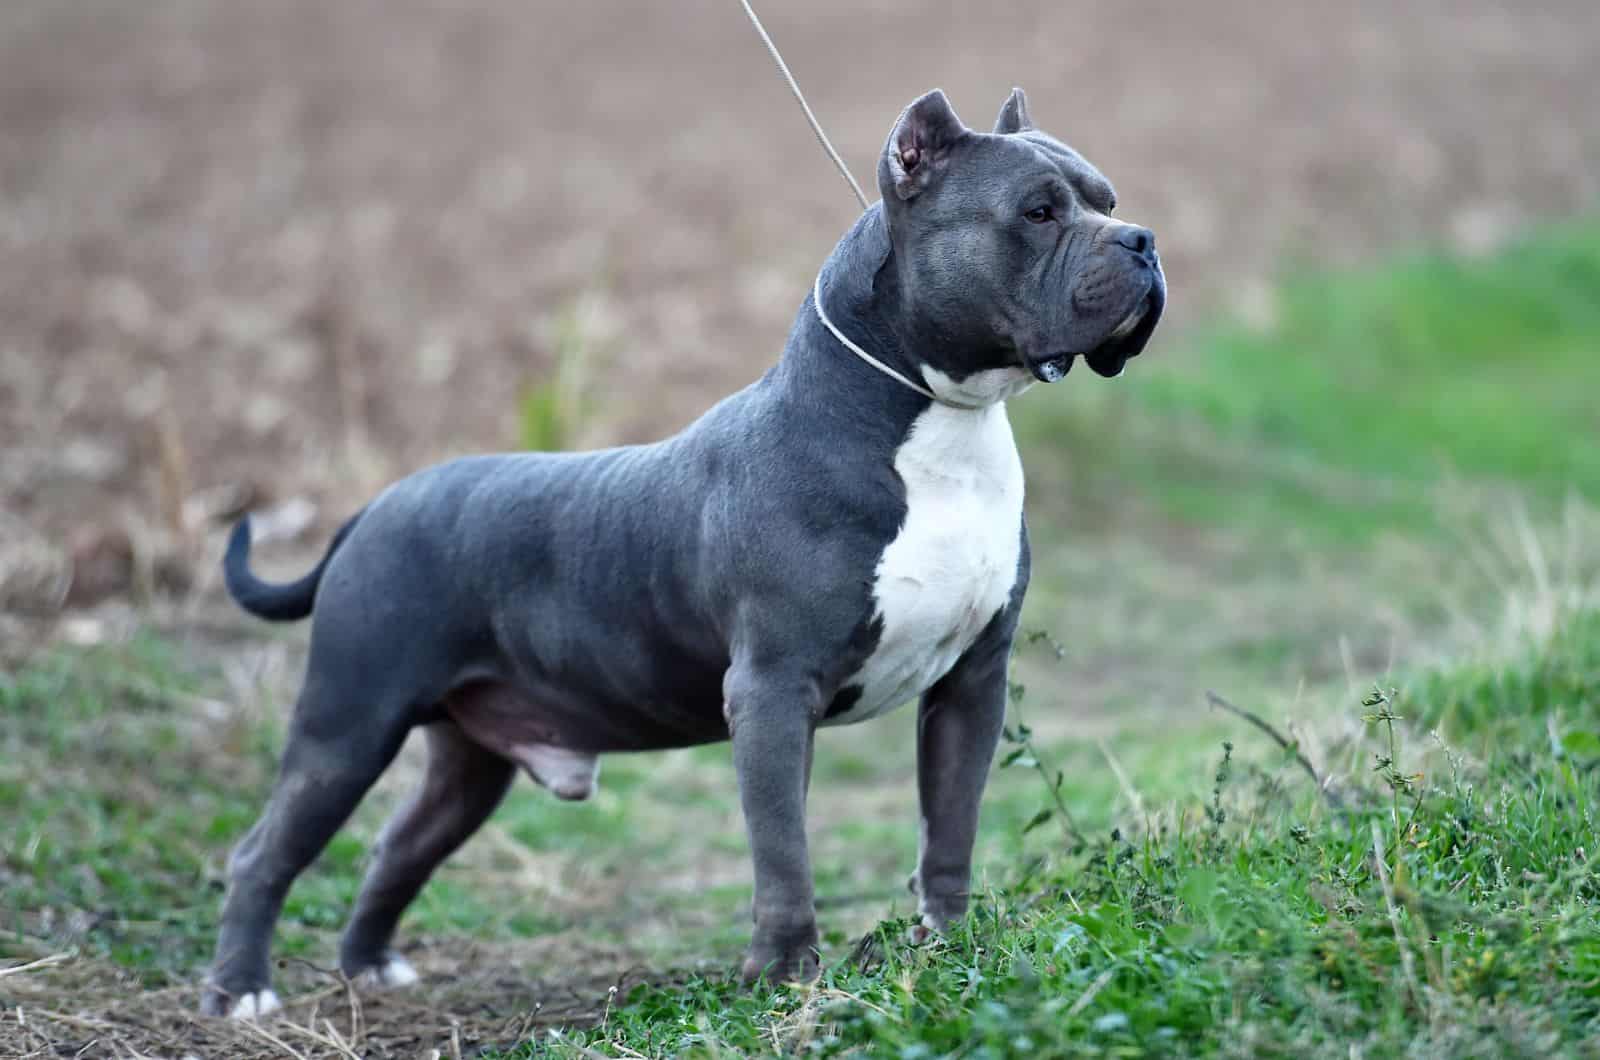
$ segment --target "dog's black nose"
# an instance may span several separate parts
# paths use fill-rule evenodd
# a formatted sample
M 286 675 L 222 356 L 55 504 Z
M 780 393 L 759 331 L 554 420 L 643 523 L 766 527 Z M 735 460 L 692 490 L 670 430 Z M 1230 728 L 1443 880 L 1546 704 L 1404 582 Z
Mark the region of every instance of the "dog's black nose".
M 1143 257 L 1148 257 L 1154 252 L 1155 242 L 1154 234 L 1147 228 L 1131 225 L 1126 225 L 1119 230 L 1115 238 L 1118 244 Z

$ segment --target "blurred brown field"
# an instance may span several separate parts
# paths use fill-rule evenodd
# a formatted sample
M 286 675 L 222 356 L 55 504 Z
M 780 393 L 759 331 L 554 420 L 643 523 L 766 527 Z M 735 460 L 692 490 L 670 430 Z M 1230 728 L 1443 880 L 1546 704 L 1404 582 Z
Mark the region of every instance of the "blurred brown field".
M 0 475 L 9 528 L 60 545 L 85 526 L 132 520 L 159 530 L 199 490 L 247 487 L 259 501 L 309 495 L 326 525 L 381 482 L 446 454 L 519 445 L 519 397 L 552 378 L 564 332 L 582 331 L 583 405 L 563 440 L 582 446 L 649 439 L 676 428 L 773 361 L 814 269 L 856 212 L 735 3 L 283 2 L 268 4 L 14 0 L 0 8 Z M 985 4 L 879 2 L 764 4 L 766 21 L 858 178 L 871 181 L 876 151 L 901 105 L 941 85 L 970 125 L 985 128 L 1013 82 L 1028 89 L 1037 120 L 1081 149 L 1117 183 L 1125 213 L 1158 231 L 1175 297 L 1159 358 L 1184 326 L 1220 309 L 1248 307 L 1282 261 L 1346 261 L 1424 239 L 1475 245 L 1595 202 L 1600 158 L 1600 27 L 1590 0 L 1540 2 Z

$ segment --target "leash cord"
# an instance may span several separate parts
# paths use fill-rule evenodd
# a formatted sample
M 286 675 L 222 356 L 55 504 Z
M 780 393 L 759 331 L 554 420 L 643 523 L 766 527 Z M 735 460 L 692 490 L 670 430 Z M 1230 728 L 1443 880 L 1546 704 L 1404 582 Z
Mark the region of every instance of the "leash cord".
M 760 21 L 749 0 L 740 0 L 745 11 L 804 113 L 818 141 L 850 186 L 862 209 L 867 209 L 869 204 L 860 186 L 850 172 L 846 164 L 828 139 L 776 46 Z
M 968 411 L 975 411 L 985 406 L 968 404 L 942 396 L 919 384 L 873 356 L 843 333 L 829 318 L 822 305 L 821 276 L 820 271 L 814 281 L 813 296 L 813 307 L 821 323 L 845 348 L 869 365 L 919 394 L 939 404 Z
M 863 210 L 870 207 L 866 197 L 844 161 L 828 139 L 783 58 L 748 0 L 741 0 L 742 6 L 803 111 L 818 141 L 849 185 Z M 922 386 L 871 355 L 841 332 L 830 320 L 823 308 L 821 293 L 821 272 L 814 281 L 813 307 L 822 324 L 845 348 L 869 365 L 919 394 L 937 403 L 957 408 L 971 410 L 979 407 L 947 399 Z
M 847 349 L 869 365 L 923 396 L 935 401 L 941 400 L 931 390 L 920 385 L 871 355 L 845 335 L 834 325 L 823 309 L 820 286 L 821 276 L 820 271 L 814 281 L 813 298 L 813 305 L 818 318 L 828 331 Z

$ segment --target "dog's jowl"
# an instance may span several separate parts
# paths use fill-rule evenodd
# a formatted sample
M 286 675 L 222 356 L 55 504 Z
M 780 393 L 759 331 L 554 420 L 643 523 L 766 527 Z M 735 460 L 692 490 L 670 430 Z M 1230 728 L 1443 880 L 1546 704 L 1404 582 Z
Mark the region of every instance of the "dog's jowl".
M 488 455 L 438 465 L 394 484 L 345 524 L 316 568 L 294 584 L 267 585 L 248 571 L 249 523 L 237 527 L 224 564 L 228 587 L 243 608 L 274 621 L 313 617 L 308 667 L 275 786 L 261 817 L 233 854 L 215 961 L 202 997 L 205 1011 L 257 1017 L 278 1005 L 269 983 L 269 941 L 287 891 L 388 765 L 412 728 L 425 729 L 430 759 L 420 788 L 385 828 L 341 945 L 344 972 L 374 985 L 405 985 L 417 975 L 391 946 L 398 919 L 435 868 L 489 817 L 519 770 L 564 800 L 592 794 L 602 754 L 730 740 L 754 866 L 755 922 L 744 977 L 802 978 L 815 972 L 817 935 L 804 814 L 815 728 L 862 721 L 916 698 L 921 847 L 914 877 L 924 926 L 936 931 L 965 913 L 977 809 L 1004 716 L 1007 660 L 1029 572 L 1022 471 L 1003 403 L 1036 382 L 1062 379 L 1080 356 L 1100 376 L 1114 376 L 1145 346 L 1162 312 L 1166 289 L 1150 231 L 1115 219 L 1112 186 L 1076 152 L 1032 126 L 1020 90 L 1007 99 L 993 134 L 966 129 L 939 91 L 918 99 L 897 120 L 877 166 L 880 195 L 824 263 L 778 361 L 758 382 L 721 402 L 681 433 L 660 443 L 584 453 Z

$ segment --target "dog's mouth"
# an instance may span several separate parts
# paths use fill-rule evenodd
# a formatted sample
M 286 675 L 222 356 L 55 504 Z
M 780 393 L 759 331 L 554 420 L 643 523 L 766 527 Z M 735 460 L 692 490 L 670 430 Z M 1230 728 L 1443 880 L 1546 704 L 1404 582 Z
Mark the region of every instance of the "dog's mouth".
M 1108 378 L 1119 376 L 1129 360 L 1138 355 L 1147 343 L 1161 317 L 1165 302 L 1165 286 L 1158 272 L 1149 292 L 1117 325 L 1098 346 L 1081 354 L 1095 374 Z M 1028 368 L 1038 380 L 1048 383 L 1057 382 L 1069 373 L 1075 360 L 1080 354 L 1076 351 L 1063 351 L 1040 359 L 1028 358 Z
M 1036 378 L 1045 383 L 1054 383 L 1065 377 L 1069 372 L 1077 356 L 1075 353 L 1068 352 L 1051 356 L 1041 360 L 1029 359 L 1028 368 Z
M 1148 298 L 1134 307 L 1110 334 L 1107 341 L 1119 340 L 1132 332 L 1149 310 Z

